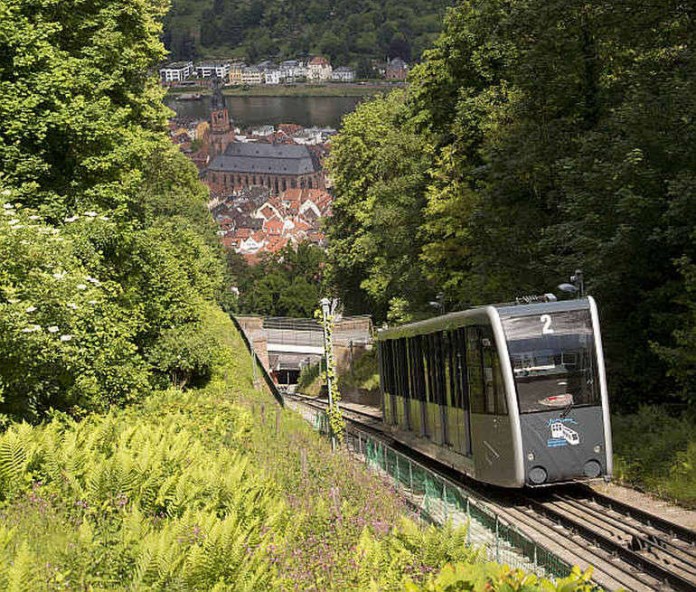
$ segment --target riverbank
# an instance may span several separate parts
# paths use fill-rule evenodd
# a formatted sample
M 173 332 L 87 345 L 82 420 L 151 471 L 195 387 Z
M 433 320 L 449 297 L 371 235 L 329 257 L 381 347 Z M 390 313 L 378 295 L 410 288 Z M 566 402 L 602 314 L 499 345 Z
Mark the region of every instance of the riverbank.
M 252 86 L 232 86 L 223 88 L 222 93 L 226 96 L 249 97 L 367 97 L 380 93 L 386 93 L 402 85 L 398 83 L 356 83 L 352 84 L 344 83 L 337 83 L 333 84 L 260 85 Z M 175 96 L 183 94 L 199 93 L 204 96 L 212 94 L 209 87 L 173 87 L 168 90 L 168 95 Z

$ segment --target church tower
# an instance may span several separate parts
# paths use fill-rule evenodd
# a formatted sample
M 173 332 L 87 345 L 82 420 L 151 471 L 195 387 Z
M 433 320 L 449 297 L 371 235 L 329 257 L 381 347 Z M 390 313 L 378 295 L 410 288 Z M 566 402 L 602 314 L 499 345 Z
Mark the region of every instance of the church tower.
M 228 110 L 225 105 L 225 101 L 221 91 L 222 84 L 220 79 L 216 77 L 213 80 L 213 95 L 211 101 L 211 123 L 210 146 L 210 155 L 211 159 L 224 152 L 228 144 L 232 142 L 234 134 L 230 123 Z

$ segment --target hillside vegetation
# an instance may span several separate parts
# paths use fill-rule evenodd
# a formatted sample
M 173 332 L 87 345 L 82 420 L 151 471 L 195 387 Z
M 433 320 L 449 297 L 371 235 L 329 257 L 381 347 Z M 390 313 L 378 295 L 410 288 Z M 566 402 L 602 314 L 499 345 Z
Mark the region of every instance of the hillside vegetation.
M 212 307 L 204 313 L 203 327 L 216 345 L 211 380 L 205 387 L 184 393 L 174 389 L 155 393 L 141 404 L 76 421 L 62 414 L 37 427 L 17 423 L 0 436 L 0 585 L 3 590 L 200 590 L 231 591 L 276 590 L 337 591 L 350 590 L 510 590 L 526 584 L 525 590 L 590 590 L 579 571 L 554 585 L 495 564 L 481 563 L 481 553 L 466 546 L 466 530 L 426 528 L 404 518 L 406 508 L 392 487 L 351 460 L 347 453 L 332 454 L 328 443 L 294 412 L 281 410 L 270 395 L 253 390 L 251 359 L 229 318 Z
M 0 419 L 39 421 L 52 409 L 76 415 L 138 400 L 155 389 L 207 380 L 211 366 L 211 341 L 201 329 L 202 310 L 210 303 L 225 300 L 225 264 L 206 205 L 208 192 L 198 181 L 196 168 L 171 144 L 164 133 L 167 114 L 157 82 L 146 74 L 166 55 L 159 38 L 165 6 L 141 0 L 12 1 L 0 1 L 0 34 L 4 48 L 0 55 L 0 311 Z
M 577 3 L 566 0 L 467 0 L 449 12 L 443 34 L 411 74 L 409 89 L 363 104 L 345 119 L 343 129 L 332 145 L 331 170 L 336 196 L 328 229 L 332 279 L 351 313 L 372 312 L 379 319 L 402 321 L 433 313 L 428 303 L 443 291 L 448 311 L 475 304 L 510 301 L 514 296 L 552 291 L 579 267 L 585 272 L 587 290 L 598 299 L 614 406 L 633 410 L 641 403 L 696 402 L 694 359 L 696 332 L 696 121 L 693 115 L 696 102 L 696 22 L 689 8 L 669 0 Z
M 173 0 L 172 10 L 166 20 L 165 41 L 175 59 L 192 58 L 198 55 L 236 56 L 253 62 L 263 59 L 287 59 L 314 54 L 325 54 L 336 65 L 352 64 L 367 73 L 370 59 L 384 60 L 388 57 L 400 57 L 409 61 L 420 56 L 423 50 L 430 46 L 440 31 L 445 8 L 454 2 L 447 0 L 413 0 L 377 2 L 370 0 L 351 1 L 309 0 L 209 0 L 202 2 L 195 0 Z

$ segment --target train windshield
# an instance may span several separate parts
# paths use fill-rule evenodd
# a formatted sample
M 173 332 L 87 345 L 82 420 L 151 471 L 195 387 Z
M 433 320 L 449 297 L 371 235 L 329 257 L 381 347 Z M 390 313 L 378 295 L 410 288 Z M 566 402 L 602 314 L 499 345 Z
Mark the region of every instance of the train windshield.
M 520 411 L 524 413 L 568 409 L 577 406 L 600 405 L 600 397 L 593 329 L 589 310 L 576 310 L 530 316 L 510 317 L 502 319 L 516 384 Z

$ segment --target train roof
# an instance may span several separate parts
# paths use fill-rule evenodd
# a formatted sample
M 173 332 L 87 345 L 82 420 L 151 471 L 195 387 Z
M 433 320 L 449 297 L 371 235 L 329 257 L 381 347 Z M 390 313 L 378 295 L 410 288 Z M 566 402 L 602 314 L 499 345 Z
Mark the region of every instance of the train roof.
M 473 307 L 467 310 L 454 312 L 421 321 L 406 324 L 391 328 L 377 330 L 377 340 L 387 340 L 426 334 L 445 330 L 449 330 L 489 319 L 492 312 L 496 311 L 501 318 L 577 310 L 590 309 L 590 297 L 579 299 L 551 302 L 517 303 L 507 303 Z

